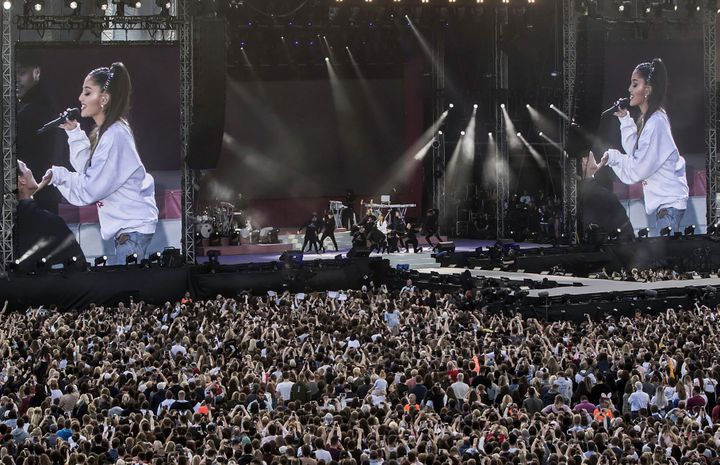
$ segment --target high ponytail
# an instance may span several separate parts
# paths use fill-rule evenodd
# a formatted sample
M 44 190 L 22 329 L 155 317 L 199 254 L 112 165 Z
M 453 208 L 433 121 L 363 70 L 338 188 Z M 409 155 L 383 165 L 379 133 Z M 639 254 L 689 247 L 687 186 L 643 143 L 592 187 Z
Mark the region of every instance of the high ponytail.
M 652 91 L 648 97 L 648 110 L 644 117 L 644 121 L 647 121 L 654 112 L 662 109 L 666 94 L 668 81 L 667 70 L 663 61 L 659 58 L 654 58 L 652 62 L 639 64 L 635 69 L 646 82 L 646 84 L 652 87 Z
M 115 62 L 109 67 L 98 68 L 90 72 L 89 76 L 100 87 L 102 92 L 106 93 L 111 97 L 104 109 L 106 114 L 103 124 L 92 132 L 90 137 L 91 143 L 91 151 L 94 152 L 99 140 L 107 129 L 118 120 L 127 124 L 130 105 L 130 98 L 132 91 L 132 86 L 129 72 L 122 62 Z

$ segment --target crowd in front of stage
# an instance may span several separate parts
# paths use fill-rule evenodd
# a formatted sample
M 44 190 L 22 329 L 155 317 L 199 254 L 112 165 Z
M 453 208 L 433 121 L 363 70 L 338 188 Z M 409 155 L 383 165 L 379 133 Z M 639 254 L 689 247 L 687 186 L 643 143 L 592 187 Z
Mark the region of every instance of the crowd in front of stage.
M 0 327 L 0 462 L 4 464 L 192 464 L 368 464 L 372 465 L 491 464 L 718 464 L 720 440 L 718 310 L 700 306 L 696 309 L 581 322 L 546 322 L 487 310 L 487 294 L 477 291 L 433 293 L 408 282 L 400 291 L 381 288 L 304 296 L 285 294 L 262 298 L 244 295 L 194 303 L 188 295 L 181 302 L 155 307 L 137 301 L 114 308 L 92 307 L 72 313 L 40 308 L 4 315 Z

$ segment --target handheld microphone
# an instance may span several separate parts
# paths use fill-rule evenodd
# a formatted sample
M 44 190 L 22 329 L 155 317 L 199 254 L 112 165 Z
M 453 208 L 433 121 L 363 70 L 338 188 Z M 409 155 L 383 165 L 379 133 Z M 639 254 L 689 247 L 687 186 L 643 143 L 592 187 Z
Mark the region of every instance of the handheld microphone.
M 629 106 L 629 98 L 622 98 L 617 100 L 615 104 L 610 108 L 609 108 L 602 113 L 601 117 L 605 117 L 614 113 L 620 110 L 626 110 Z
M 36 134 L 41 134 L 60 125 L 65 123 L 70 120 L 77 120 L 80 116 L 80 109 L 76 108 L 72 108 L 62 112 L 61 116 L 51 121 L 46 124 L 41 128 L 36 131 Z

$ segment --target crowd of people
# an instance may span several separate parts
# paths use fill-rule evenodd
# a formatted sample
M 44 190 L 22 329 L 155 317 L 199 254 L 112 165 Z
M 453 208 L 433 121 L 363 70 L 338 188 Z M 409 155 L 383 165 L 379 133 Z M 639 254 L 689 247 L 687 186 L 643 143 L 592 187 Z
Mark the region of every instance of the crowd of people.
M 633 268 L 629 270 L 622 269 L 622 270 L 608 273 L 604 268 L 600 273 L 595 274 L 594 277 L 601 279 L 606 279 L 626 281 L 645 282 L 671 281 L 676 280 L 688 280 L 697 279 L 702 277 L 699 273 L 695 271 L 679 272 L 671 268 L 666 268 L 648 269 L 639 270 L 638 268 Z
M 692 310 L 597 321 L 551 323 L 488 311 L 481 291 L 429 292 L 408 281 L 400 291 L 372 286 L 365 290 L 303 295 L 275 294 L 263 298 L 246 295 L 194 303 L 189 295 L 180 302 L 154 307 L 138 301 L 112 308 L 92 307 L 68 314 L 44 308 L 4 314 L 0 327 L 0 460 L 4 464 L 388 464 L 504 464 L 717 463 L 720 441 L 718 389 L 718 310 L 699 306 Z

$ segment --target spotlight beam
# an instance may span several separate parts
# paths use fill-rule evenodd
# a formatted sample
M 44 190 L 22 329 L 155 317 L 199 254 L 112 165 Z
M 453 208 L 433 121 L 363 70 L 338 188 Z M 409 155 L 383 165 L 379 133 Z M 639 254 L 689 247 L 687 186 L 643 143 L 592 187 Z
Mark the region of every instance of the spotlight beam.
M 523 144 L 541 168 L 546 168 L 547 164 L 543 158 L 529 143 L 522 134 L 518 133 L 518 137 Z
M 516 130 L 513 122 L 508 113 L 507 108 L 503 105 L 501 105 L 501 109 L 505 125 L 506 139 L 508 146 L 511 150 L 515 150 L 520 149 L 522 144 L 516 134 Z
M 568 121 L 570 121 L 570 119 L 568 115 L 558 108 L 553 104 L 552 105 L 551 103 L 550 108 L 554 111 L 565 120 Z
M 556 142 L 550 138 L 543 132 L 539 132 L 538 135 L 550 144 L 555 148 L 561 152 L 563 152 L 563 147 L 557 142 Z
M 388 177 L 382 185 L 380 191 L 385 192 L 410 178 L 411 173 L 419 166 L 419 162 L 423 160 L 432 146 L 436 139 L 438 132 L 448 115 L 449 110 L 445 110 L 441 115 L 404 153 L 393 165 L 387 172 L 390 173 Z
M 350 48 L 346 46 L 346 50 L 350 59 L 351 64 L 357 76 L 366 101 L 369 105 L 376 122 L 378 122 L 378 126 L 385 136 L 390 137 L 390 129 L 391 126 L 387 118 L 386 113 L 382 111 L 375 95 L 371 90 L 367 80 L 363 73 Z
M 557 124 L 548 117 L 542 114 L 536 109 L 531 106 L 532 105 L 527 104 L 526 107 L 530 116 L 532 122 L 535 127 L 539 131 L 546 133 L 554 133 L 556 130 Z
M 466 127 L 456 145 L 447 167 L 445 174 L 446 180 L 451 180 L 455 186 L 462 185 L 472 177 L 473 169 L 472 171 L 475 154 L 475 145 L 476 117 L 477 109 L 474 108 L 470 119 Z

